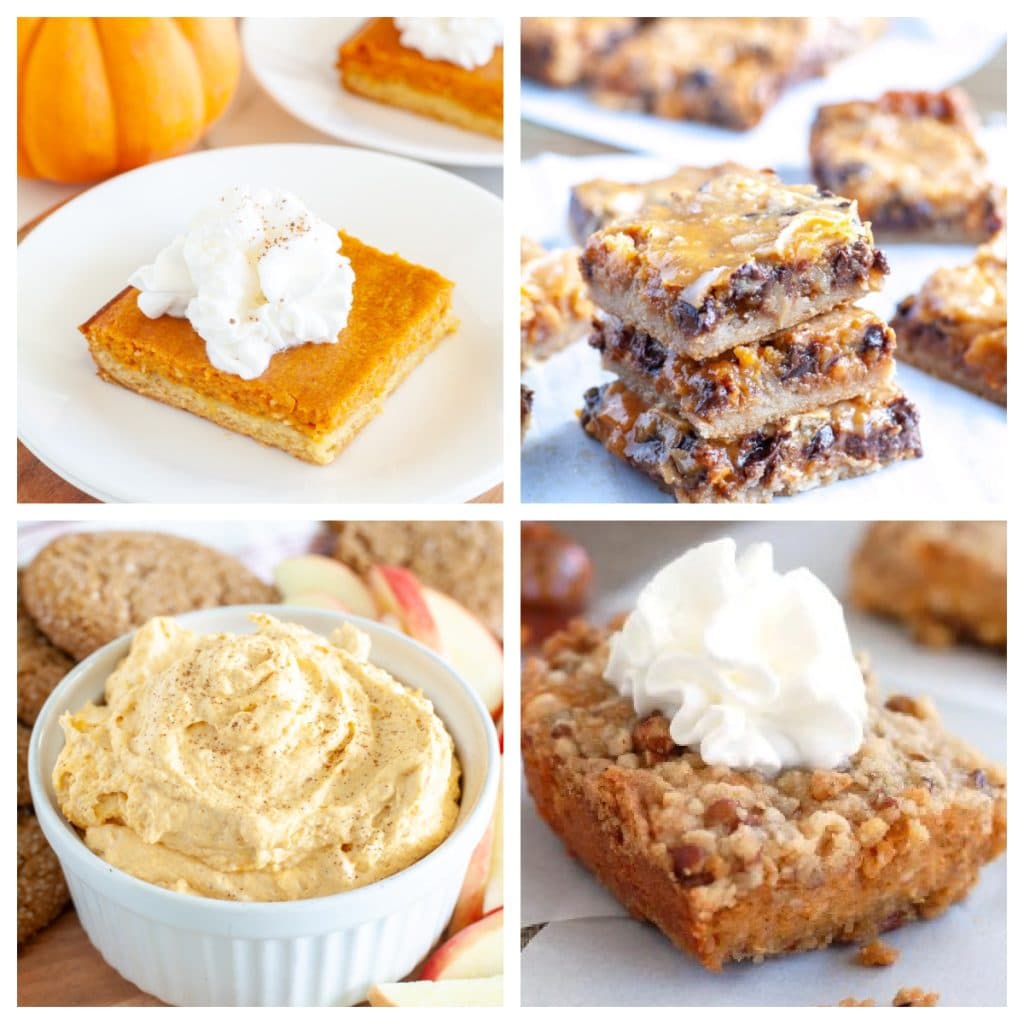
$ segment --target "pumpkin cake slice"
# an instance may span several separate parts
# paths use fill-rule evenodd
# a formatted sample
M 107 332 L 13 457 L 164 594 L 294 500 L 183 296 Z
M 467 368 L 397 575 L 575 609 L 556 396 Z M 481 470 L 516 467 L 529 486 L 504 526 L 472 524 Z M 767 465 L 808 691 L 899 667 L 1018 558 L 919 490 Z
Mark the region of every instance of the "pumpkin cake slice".
M 392 18 L 372 18 L 340 46 L 337 64 L 342 86 L 352 93 L 498 139 L 503 138 L 503 46 L 496 46 L 488 63 L 470 69 L 442 59 L 430 59 L 402 43 L 400 31 Z
M 208 359 L 205 343 L 187 319 L 164 316 L 151 320 L 137 307 L 138 290 L 128 286 L 81 326 L 100 376 L 143 395 L 190 412 L 310 462 L 327 465 L 381 409 L 386 398 L 458 323 L 451 309 L 453 283 L 436 272 L 374 248 L 341 231 L 342 249 L 356 275 L 350 319 L 334 344 L 307 344 L 275 353 L 266 372 L 251 380 L 216 369 Z

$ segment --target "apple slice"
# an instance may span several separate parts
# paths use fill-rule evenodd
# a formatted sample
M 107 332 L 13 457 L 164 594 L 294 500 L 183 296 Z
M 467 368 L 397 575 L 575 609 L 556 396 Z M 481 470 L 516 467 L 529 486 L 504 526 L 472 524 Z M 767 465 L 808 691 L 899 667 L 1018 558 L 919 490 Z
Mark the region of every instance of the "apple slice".
M 486 831 L 472 854 L 462 888 L 446 933 L 448 937 L 452 936 L 480 919 L 484 913 L 484 904 L 485 890 L 490 874 L 495 823 L 493 818 Z
M 502 776 L 499 785 L 494 819 L 492 823 L 493 837 L 488 877 L 484 888 L 482 912 L 486 915 L 503 906 L 503 767 L 504 763 L 502 757 Z
M 288 606 L 297 606 L 326 609 L 349 613 L 351 610 L 343 602 L 333 595 L 322 591 L 312 591 L 288 597 L 282 603 Z
M 425 590 L 415 575 L 403 567 L 387 565 L 378 565 L 370 568 L 366 576 L 366 581 L 375 601 L 381 618 L 392 616 L 404 632 L 414 639 L 437 651 L 441 649 L 437 627 L 425 599 Z
M 503 977 L 499 975 L 485 978 L 433 982 L 429 981 L 385 983 L 372 986 L 367 997 L 371 1006 L 385 1007 L 482 1007 L 503 1005 Z
M 429 587 L 423 587 L 423 594 L 440 636 L 440 651 L 475 690 L 493 716 L 500 712 L 503 700 L 503 656 L 501 648 L 494 636 L 480 620 L 455 600 Z
M 503 908 L 499 908 L 454 935 L 438 948 L 428 959 L 420 973 L 420 980 L 437 981 L 482 978 L 503 973 Z
M 311 593 L 328 594 L 336 598 L 354 615 L 370 618 L 376 618 L 376 607 L 372 596 L 358 575 L 342 563 L 323 555 L 310 554 L 283 560 L 274 570 L 275 581 L 285 601 L 298 596 Z

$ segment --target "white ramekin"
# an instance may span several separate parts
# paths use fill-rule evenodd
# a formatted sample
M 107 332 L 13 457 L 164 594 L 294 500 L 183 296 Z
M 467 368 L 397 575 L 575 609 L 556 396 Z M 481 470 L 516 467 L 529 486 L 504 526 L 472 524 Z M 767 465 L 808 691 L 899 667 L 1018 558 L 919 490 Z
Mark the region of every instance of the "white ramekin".
M 440 936 L 452 912 L 472 854 L 491 818 L 497 790 L 500 757 L 491 717 L 471 687 L 429 649 L 376 622 L 349 617 L 372 637 L 372 660 L 400 680 L 424 691 L 451 733 L 463 769 L 461 809 L 454 831 L 438 848 L 409 868 L 364 888 L 327 897 L 280 903 L 241 903 L 175 893 L 134 878 L 93 854 L 59 811 L 51 781 L 52 770 L 64 742 L 59 716 L 101 696 L 108 675 L 127 651 L 131 637 L 125 636 L 100 649 L 69 673 L 48 699 L 33 730 L 29 753 L 30 786 L 39 823 L 61 863 L 81 924 L 104 959 L 128 980 L 167 1003 L 179 1005 L 296 1006 L 349 1005 L 363 1000 L 371 983 L 398 980 L 409 973 Z M 253 629 L 248 614 L 261 610 L 326 635 L 347 617 L 337 612 L 268 604 L 211 609 L 180 616 L 179 621 L 201 632 L 245 632 Z

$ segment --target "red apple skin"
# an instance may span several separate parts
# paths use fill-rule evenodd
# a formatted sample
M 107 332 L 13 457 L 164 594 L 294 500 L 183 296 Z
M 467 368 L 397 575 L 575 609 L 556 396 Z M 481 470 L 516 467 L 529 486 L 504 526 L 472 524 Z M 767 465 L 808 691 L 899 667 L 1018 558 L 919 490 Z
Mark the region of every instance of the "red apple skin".
M 494 822 L 493 818 L 471 857 L 466 876 L 445 936 L 451 937 L 483 916 L 483 908 L 486 885 L 489 877 L 494 835 Z
M 434 952 L 424 965 L 419 980 L 435 981 L 451 979 L 449 972 L 459 959 L 459 954 L 475 942 L 485 940 L 495 929 L 500 933 L 503 928 L 503 908 L 501 906 L 451 937 Z
M 371 568 L 366 575 L 366 582 L 376 602 L 381 619 L 388 614 L 395 616 L 406 634 L 436 651 L 441 651 L 441 643 L 436 624 L 424 597 L 423 588 L 415 575 L 403 567 L 386 565 L 379 565 Z

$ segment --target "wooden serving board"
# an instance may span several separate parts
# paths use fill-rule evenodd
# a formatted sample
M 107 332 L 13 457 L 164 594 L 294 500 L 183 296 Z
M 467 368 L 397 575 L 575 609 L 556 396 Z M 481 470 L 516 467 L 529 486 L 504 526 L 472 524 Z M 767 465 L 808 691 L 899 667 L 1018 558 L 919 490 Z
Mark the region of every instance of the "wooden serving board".
M 18 953 L 17 1002 L 19 1006 L 159 1006 L 163 1004 L 124 979 L 106 963 L 89 941 L 73 908 L 69 908 L 52 924 L 27 943 Z
M 18 440 L 18 468 L 17 499 L 19 503 L 97 503 L 97 499 L 85 494 L 48 468 Z M 19 243 L 37 226 L 69 200 L 65 200 L 18 228 L 17 239 Z M 469 503 L 500 503 L 503 499 L 503 485 L 499 484 L 473 499 Z

